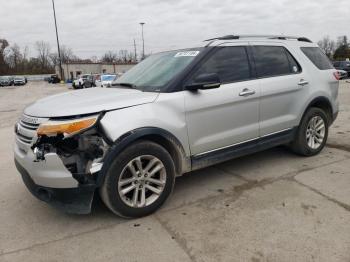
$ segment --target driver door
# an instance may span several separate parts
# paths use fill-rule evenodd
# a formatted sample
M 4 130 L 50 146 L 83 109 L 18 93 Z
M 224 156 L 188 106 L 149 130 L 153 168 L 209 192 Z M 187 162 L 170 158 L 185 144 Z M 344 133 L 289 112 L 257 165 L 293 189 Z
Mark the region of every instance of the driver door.
M 216 73 L 220 76 L 221 87 L 207 90 L 185 91 L 185 107 L 189 141 L 191 154 L 195 156 L 202 155 L 240 144 L 257 139 L 259 135 L 259 96 L 260 92 L 258 80 L 252 79 L 252 72 L 248 57 L 247 43 L 234 43 L 236 44 L 216 47 L 201 64 L 191 78 L 188 83 L 193 82 L 195 78 L 202 74 Z

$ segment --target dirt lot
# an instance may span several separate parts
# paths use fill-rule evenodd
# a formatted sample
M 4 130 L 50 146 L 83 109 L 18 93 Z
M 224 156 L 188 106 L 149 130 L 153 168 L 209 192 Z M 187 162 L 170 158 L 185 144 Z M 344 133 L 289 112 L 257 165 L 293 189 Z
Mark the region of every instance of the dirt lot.
M 68 90 L 66 85 L 48 85 L 44 83 L 30 83 L 26 86 L 13 88 L 0 88 L 0 172 L 1 176 L 0 193 L 0 261 L 220 261 L 350 261 L 350 84 L 343 81 L 340 89 L 341 111 L 337 120 L 331 128 L 328 144 L 320 155 L 309 158 L 298 157 L 284 148 L 277 148 L 231 161 L 195 172 L 178 178 L 173 195 L 161 210 L 155 214 L 145 218 L 134 220 L 125 220 L 112 215 L 99 201 L 95 202 L 92 214 L 83 216 L 64 214 L 35 199 L 26 189 L 14 167 L 12 145 L 14 137 L 13 126 L 25 106 L 41 97 Z

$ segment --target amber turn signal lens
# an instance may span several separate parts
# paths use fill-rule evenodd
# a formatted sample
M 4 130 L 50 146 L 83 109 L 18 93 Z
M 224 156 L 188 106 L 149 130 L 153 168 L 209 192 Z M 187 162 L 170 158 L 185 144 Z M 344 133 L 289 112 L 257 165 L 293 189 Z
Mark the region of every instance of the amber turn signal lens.
M 95 118 L 90 118 L 77 120 L 65 121 L 50 121 L 46 123 L 40 125 L 37 131 L 38 136 L 47 135 L 47 136 L 59 134 L 64 134 L 65 136 L 74 134 L 89 128 L 93 126 L 96 122 L 97 121 L 97 117 L 93 117 Z

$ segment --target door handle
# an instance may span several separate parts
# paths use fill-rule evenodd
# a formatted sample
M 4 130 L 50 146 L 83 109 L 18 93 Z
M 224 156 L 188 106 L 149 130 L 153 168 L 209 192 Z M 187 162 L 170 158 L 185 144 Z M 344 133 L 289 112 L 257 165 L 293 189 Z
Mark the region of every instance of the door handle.
M 304 86 L 309 84 L 309 82 L 303 79 L 302 78 L 298 84 L 300 86 Z
M 252 90 L 246 88 L 242 90 L 239 94 L 239 96 L 245 96 L 243 97 L 253 95 L 256 93 L 254 92 L 256 91 Z

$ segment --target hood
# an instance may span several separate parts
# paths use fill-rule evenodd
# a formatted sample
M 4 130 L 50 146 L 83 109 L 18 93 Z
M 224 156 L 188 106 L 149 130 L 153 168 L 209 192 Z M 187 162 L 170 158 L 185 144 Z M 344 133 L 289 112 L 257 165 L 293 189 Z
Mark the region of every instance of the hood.
M 30 116 L 43 117 L 61 117 L 79 115 L 101 112 L 102 111 L 106 111 L 129 107 L 152 102 L 157 98 L 158 93 L 142 92 L 138 90 L 114 88 L 105 89 L 99 88 L 88 88 L 90 89 L 85 89 L 58 94 L 41 99 L 29 106 L 24 111 L 24 113 Z

